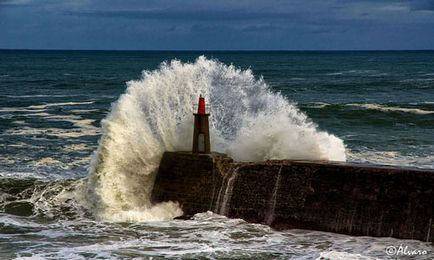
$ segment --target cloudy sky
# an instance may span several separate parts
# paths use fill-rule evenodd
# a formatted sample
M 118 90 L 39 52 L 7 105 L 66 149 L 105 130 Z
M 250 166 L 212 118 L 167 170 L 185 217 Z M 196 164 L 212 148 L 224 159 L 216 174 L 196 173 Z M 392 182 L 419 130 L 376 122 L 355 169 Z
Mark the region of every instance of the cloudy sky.
M 241 0 L 217 0 L 213 1 L 199 0 L 0 0 L 0 48 L 27 49 L 101 49 L 134 50 L 349 50 L 360 49 L 364 50 L 401 49 L 434 49 L 434 0 Z

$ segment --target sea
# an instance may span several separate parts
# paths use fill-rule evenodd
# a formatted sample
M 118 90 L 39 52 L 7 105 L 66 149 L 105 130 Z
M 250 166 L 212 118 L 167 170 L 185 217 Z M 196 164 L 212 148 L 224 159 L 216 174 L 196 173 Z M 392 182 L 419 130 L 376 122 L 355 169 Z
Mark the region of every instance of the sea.
M 189 220 L 174 219 L 182 214 L 182 209 L 176 201 L 155 204 L 149 200 L 155 175 L 163 152 L 191 150 L 193 114 L 200 94 L 206 98 L 210 120 L 212 150 L 225 153 L 239 161 L 256 161 L 272 159 L 293 159 L 343 161 L 364 164 L 378 164 L 427 169 L 434 169 L 434 51 L 313 51 L 307 52 L 263 51 L 79 51 L 0 50 L 0 259 L 366 259 L 434 259 L 434 244 L 421 241 L 346 235 L 308 230 L 276 231 L 265 225 L 248 223 L 240 219 L 229 219 L 210 211 L 199 213 Z

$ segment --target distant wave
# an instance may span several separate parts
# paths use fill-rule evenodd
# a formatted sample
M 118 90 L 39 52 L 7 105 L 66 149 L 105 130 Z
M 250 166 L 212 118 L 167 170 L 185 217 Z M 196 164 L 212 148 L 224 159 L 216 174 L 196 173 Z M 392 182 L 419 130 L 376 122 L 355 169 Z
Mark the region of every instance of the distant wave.
M 0 112 L 41 112 L 46 110 L 43 110 L 50 107 L 63 106 L 68 106 L 85 105 L 89 105 L 95 103 L 95 101 L 88 101 L 84 102 L 68 102 L 52 103 L 48 103 L 41 105 L 33 105 L 25 107 L 6 107 L 0 108 Z
M 58 97 L 67 97 L 78 96 L 76 95 L 58 95 L 40 94 L 36 94 L 34 95 L 5 95 L 2 97 L 13 98 L 34 98 L 51 97 L 49 98 Z
M 34 105 L 27 107 L 32 109 L 34 108 L 39 109 L 56 106 L 68 106 L 81 105 L 85 105 L 92 104 L 95 102 L 93 101 L 89 101 L 87 102 L 71 102 L 53 103 L 49 103 L 42 105 Z
M 345 73 L 343 72 L 334 72 L 332 73 L 328 73 L 325 75 L 332 76 L 342 75 Z
M 397 151 L 384 151 L 368 150 L 366 149 L 361 151 L 356 152 L 356 151 L 347 150 L 348 161 L 353 162 L 379 164 L 383 165 L 404 166 L 416 167 L 430 169 L 434 169 L 433 160 L 434 162 L 434 155 L 419 156 L 412 154 L 414 155 L 406 155 L 401 153 Z
M 333 110 L 341 110 L 347 107 L 353 107 L 362 108 L 368 110 L 375 110 L 383 112 L 401 112 L 408 113 L 417 114 L 421 115 L 434 114 L 434 111 L 425 109 L 428 105 L 434 104 L 434 102 L 410 103 L 410 105 L 415 106 L 424 106 L 424 109 L 415 107 L 411 108 L 407 107 L 402 107 L 398 105 L 391 105 L 371 103 L 361 103 L 337 104 L 333 104 L 322 102 L 311 102 L 300 106 L 312 109 L 318 109 L 329 108 Z
M 434 111 L 429 110 L 425 110 L 417 108 L 406 108 L 395 106 L 379 105 L 381 104 L 369 103 L 361 104 L 357 103 L 353 103 L 351 104 L 347 104 L 347 106 L 351 106 L 358 107 L 370 110 L 374 110 L 386 112 L 401 112 L 417 114 L 425 115 L 428 114 L 434 114 Z
M 306 105 L 308 108 L 312 108 L 319 109 L 324 108 L 328 106 L 330 106 L 330 104 L 329 103 L 321 102 L 312 102 L 314 103 L 310 103 Z
M 347 70 L 343 71 L 339 71 L 328 73 L 327 73 L 324 75 L 331 76 L 352 75 L 357 75 L 372 76 L 376 77 L 380 76 L 384 76 L 388 75 L 388 73 L 382 72 L 375 70 Z

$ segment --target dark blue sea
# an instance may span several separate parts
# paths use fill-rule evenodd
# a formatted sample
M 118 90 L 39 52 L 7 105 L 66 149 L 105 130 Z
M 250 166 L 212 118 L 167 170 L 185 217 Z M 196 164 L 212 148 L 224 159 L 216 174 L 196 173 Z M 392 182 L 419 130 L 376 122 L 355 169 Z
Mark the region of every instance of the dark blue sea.
M 0 54 L 0 259 L 121 259 L 164 258 L 187 259 L 199 258 L 268 259 L 395 259 L 385 254 L 385 247 L 404 243 L 415 249 L 427 249 L 431 254 L 425 257 L 413 256 L 407 259 L 432 259 L 432 245 L 426 243 L 388 238 L 355 237 L 307 230 L 275 231 L 266 226 L 228 219 L 211 212 L 202 213 L 187 221 L 170 220 L 178 214 L 175 208 L 166 209 L 167 214 L 152 205 L 126 202 L 133 195 L 125 193 L 131 172 L 155 168 L 164 150 L 184 150 L 189 146 L 189 120 L 197 96 L 202 93 L 210 103 L 215 150 L 228 153 L 238 160 L 283 159 L 332 160 L 434 169 L 434 51 L 292 52 L 198 52 L 84 51 L 24 51 L 2 50 Z M 112 205 L 105 208 L 94 208 L 101 202 Z M 139 173 L 146 177 L 150 170 Z M 90 190 L 93 196 L 82 195 Z M 145 188 L 152 187 L 152 183 L 146 183 Z

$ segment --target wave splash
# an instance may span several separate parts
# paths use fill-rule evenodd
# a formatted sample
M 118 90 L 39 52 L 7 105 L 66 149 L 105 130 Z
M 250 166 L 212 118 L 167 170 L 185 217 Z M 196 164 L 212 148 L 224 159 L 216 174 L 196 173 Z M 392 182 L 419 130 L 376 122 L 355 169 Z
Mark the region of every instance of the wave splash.
M 214 151 L 227 153 L 236 160 L 251 161 L 270 159 L 300 159 L 345 161 L 345 147 L 342 140 L 325 132 L 318 131 L 315 124 L 280 94 L 272 93 L 266 83 L 262 79 L 256 79 L 250 70 L 243 70 L 201 56 L 193 63 L 183 63 L 177 60 L 162 63 L 159 69 L 154 71 L 144 71 L 141 79 L 127 82 L 127 90 L 112 107 L 111 112 L 102 123 L 103 134 L 91 164 L 88 182 L 81 193 L 89 208 L 97 219 L 107 221 L 143 221 L 171 219 L 183 213 L 177 203 L 169 202 L 153 205 L 149 199 L 156 171 L 164 151 L 190 150 L 192 140 L 193 106 L 197 101 L 199 94 L 203 95 L 209 103 L 211 144 Z

